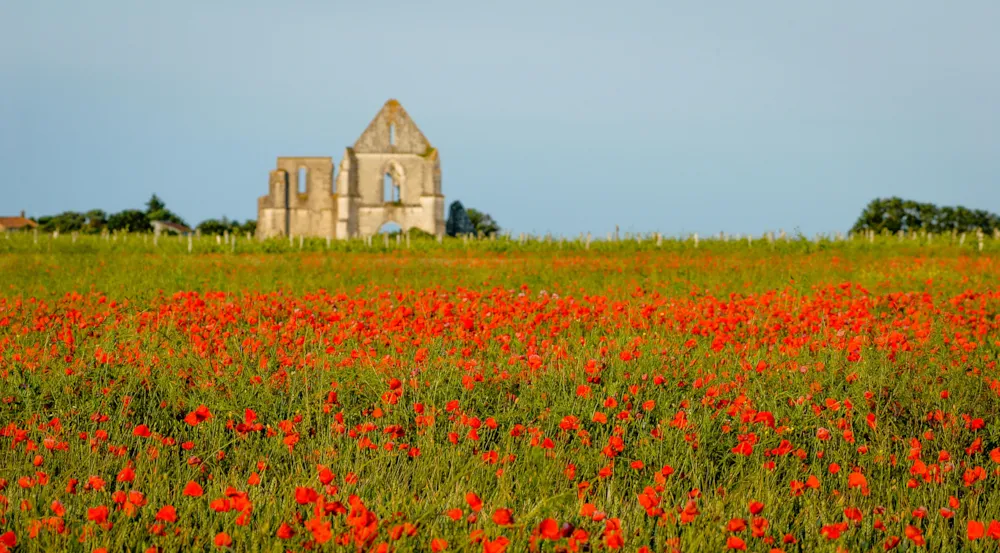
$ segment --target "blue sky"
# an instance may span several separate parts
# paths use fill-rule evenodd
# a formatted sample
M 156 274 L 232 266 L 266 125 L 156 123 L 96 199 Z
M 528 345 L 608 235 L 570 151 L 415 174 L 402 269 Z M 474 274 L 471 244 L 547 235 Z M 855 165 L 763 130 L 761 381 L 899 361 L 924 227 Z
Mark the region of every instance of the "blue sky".
M 800 229 L 807 234 L 847 230 L 869 199 L 893 195 L 937 203 L 1000 211 L 1000 38 L 1000 1 L 948 2 L 918 0 L 713 2 L 508 0 L 498 3 L 428 0 L 420 2 L 173 1 L 169 2 L 32 0 L 5 3 L 0 44 L 0 216 L 26 209 L 31 216 L 94 208 L 110 211 L 142 206 L 154 191 L 191 224 L 210 217 L 256 218 L 256 198 L 266 192 L 268 172 L 279 155 L 342 155 L 388 98 L 397 97 L 441 154 L 445 195 L 486 211 L 514 232 L 603 235 L 619 225 L 623 231 L 729 233 Z

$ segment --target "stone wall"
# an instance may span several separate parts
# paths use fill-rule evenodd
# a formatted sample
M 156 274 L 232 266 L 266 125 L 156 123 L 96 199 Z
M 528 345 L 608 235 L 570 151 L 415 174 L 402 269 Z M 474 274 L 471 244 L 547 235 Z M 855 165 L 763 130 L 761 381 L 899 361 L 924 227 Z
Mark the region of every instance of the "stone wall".
M 337 204 L 333 189 L 333 162 L 331 157 L 278 157 L 275 169 L 270 174 L 268 195 L 260 198 L 258 202 L 258 236 L 265 238 L 277 236 L 307 236 L 336 237 Z M 300 183 L 300 175 L 304 171 L 305 182 Z

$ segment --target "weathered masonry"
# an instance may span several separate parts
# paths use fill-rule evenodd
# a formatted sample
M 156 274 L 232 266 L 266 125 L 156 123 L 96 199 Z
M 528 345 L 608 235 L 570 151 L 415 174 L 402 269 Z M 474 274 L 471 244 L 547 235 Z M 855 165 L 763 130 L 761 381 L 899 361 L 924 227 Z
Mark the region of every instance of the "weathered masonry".
M 445 233 L 444 198 L 441 192 L 441 175 L 439 155 L 399 103 L 389 99 L 353 146 L 346 149 L 335 178 L 333 159 L 329 157 L 278 157 L 275 169 L 270 172 L 268 194 L 258 199 L 258 237 L 292 236 L 323 237 L 342 239 L 376 234 L 385 223 L 395 223 L 405 231 L 414 228 L 436 235 Z

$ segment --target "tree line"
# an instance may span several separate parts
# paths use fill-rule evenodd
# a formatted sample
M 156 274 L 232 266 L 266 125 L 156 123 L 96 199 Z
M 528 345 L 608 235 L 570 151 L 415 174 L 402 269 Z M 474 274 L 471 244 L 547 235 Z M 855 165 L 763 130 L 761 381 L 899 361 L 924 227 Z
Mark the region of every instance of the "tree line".
M 980 230 L 985 233 L 991 233 L 1000 228 L 1000 215 L 979 209 L 974 210 L 961 206 L 950 207 L 918 202 L 897 197 L 873 199 L 864 209 L 852 228 L 851 232 L 858 233 L 867 231 L 897 233 L 901 231 L 907 232 L 921 230 L 934 233 L 961 232 L 973 232 Z
M 920 230 L 935 233 L 983 231 L 990 234 L 1000 229 L 1000 215 L 981 209 L 970 209 L 963 206 L 942 206 L 894 197 L 873 199 L 863 210 L 851 229 L 852 234 L 870 231 L 894 233 Z M 189 227 L 182 217 L 171 211 L 157 195 L 153 194 L 143 210 L 129 209 L 110 214 L 98 209 L 81 212 L 70 211 L 35 219 L 41 231 L 66 233 L 73 232 L 91 233 L 114 232 L 151 232 L 153 221 L 165 221 Z M 465 208 L 460 201 L 453 201 L 449 207 L 446 228 L 447 236 L 478 235 L 488 236 L 500 232 L 501 228 L 490 214 L 471 208 Z M 208 235 L 255 233 L 257 222 L 251 219 L 242 223 L 223 217 L 219 219 L 208 219 L 199 223 L 194 229 Z
M 98 234 L 104 232 L 151 232 L 153 221 L 164 221 L 188 227 L 184 219 L 166 207 L 165 202 L 154 193 L 143 210 L 137 209 L 128 209 L 115 213 L 109 214 L 102 210 L 95 209 L 84 212 L 67 211 L 57 215 L 45 216 L 34 219 L 38 224 L 41 231 L 66 233 L 77 232 Z M 488 236 L 500 232 L 500 227 L 490 214 L 472 208 L 466 209 L 459 200 L 450 205 L 446 226 L 447 236 L 478 235 Z M 208 219 L 198 224 L 194 229 L 204 235 L 239 234 L 247 233 L 255 234 L 257 224 L 256 220 L 248 220 L 242 223 L 222 217 L 221 219 Z
M 104 232 L 151 232 L 153 221 L 163 221 L 189 227 L 184 219 L 167 208 L 164 202 L 154 193 L 145 206 L 146 210 L 128 209 L 109 214 L 99 209 L 94 209 L 84 212 L 67 211 L 56 215 L 39 217 L 35 219 L 41 231 L 66 233 L 77 232 L 98 234 Z M 201 222 L 194 229 L 204 234 L 245 233 L 256 233 L 256 220 L 251 220 L 241 223 L 224 218 L 218 219 L 209 219 Z

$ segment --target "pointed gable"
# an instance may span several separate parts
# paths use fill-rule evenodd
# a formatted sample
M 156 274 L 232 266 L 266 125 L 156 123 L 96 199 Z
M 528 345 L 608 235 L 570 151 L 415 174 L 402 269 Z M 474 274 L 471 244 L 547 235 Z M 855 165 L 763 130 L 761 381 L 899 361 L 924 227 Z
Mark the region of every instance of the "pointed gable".
M 423 155 L 432 149 L 430 143 L 419 129 L 399 102 L 394 99 L 390 99 L 384 105 L 352 147 L 356 153 L 405 153 Z

